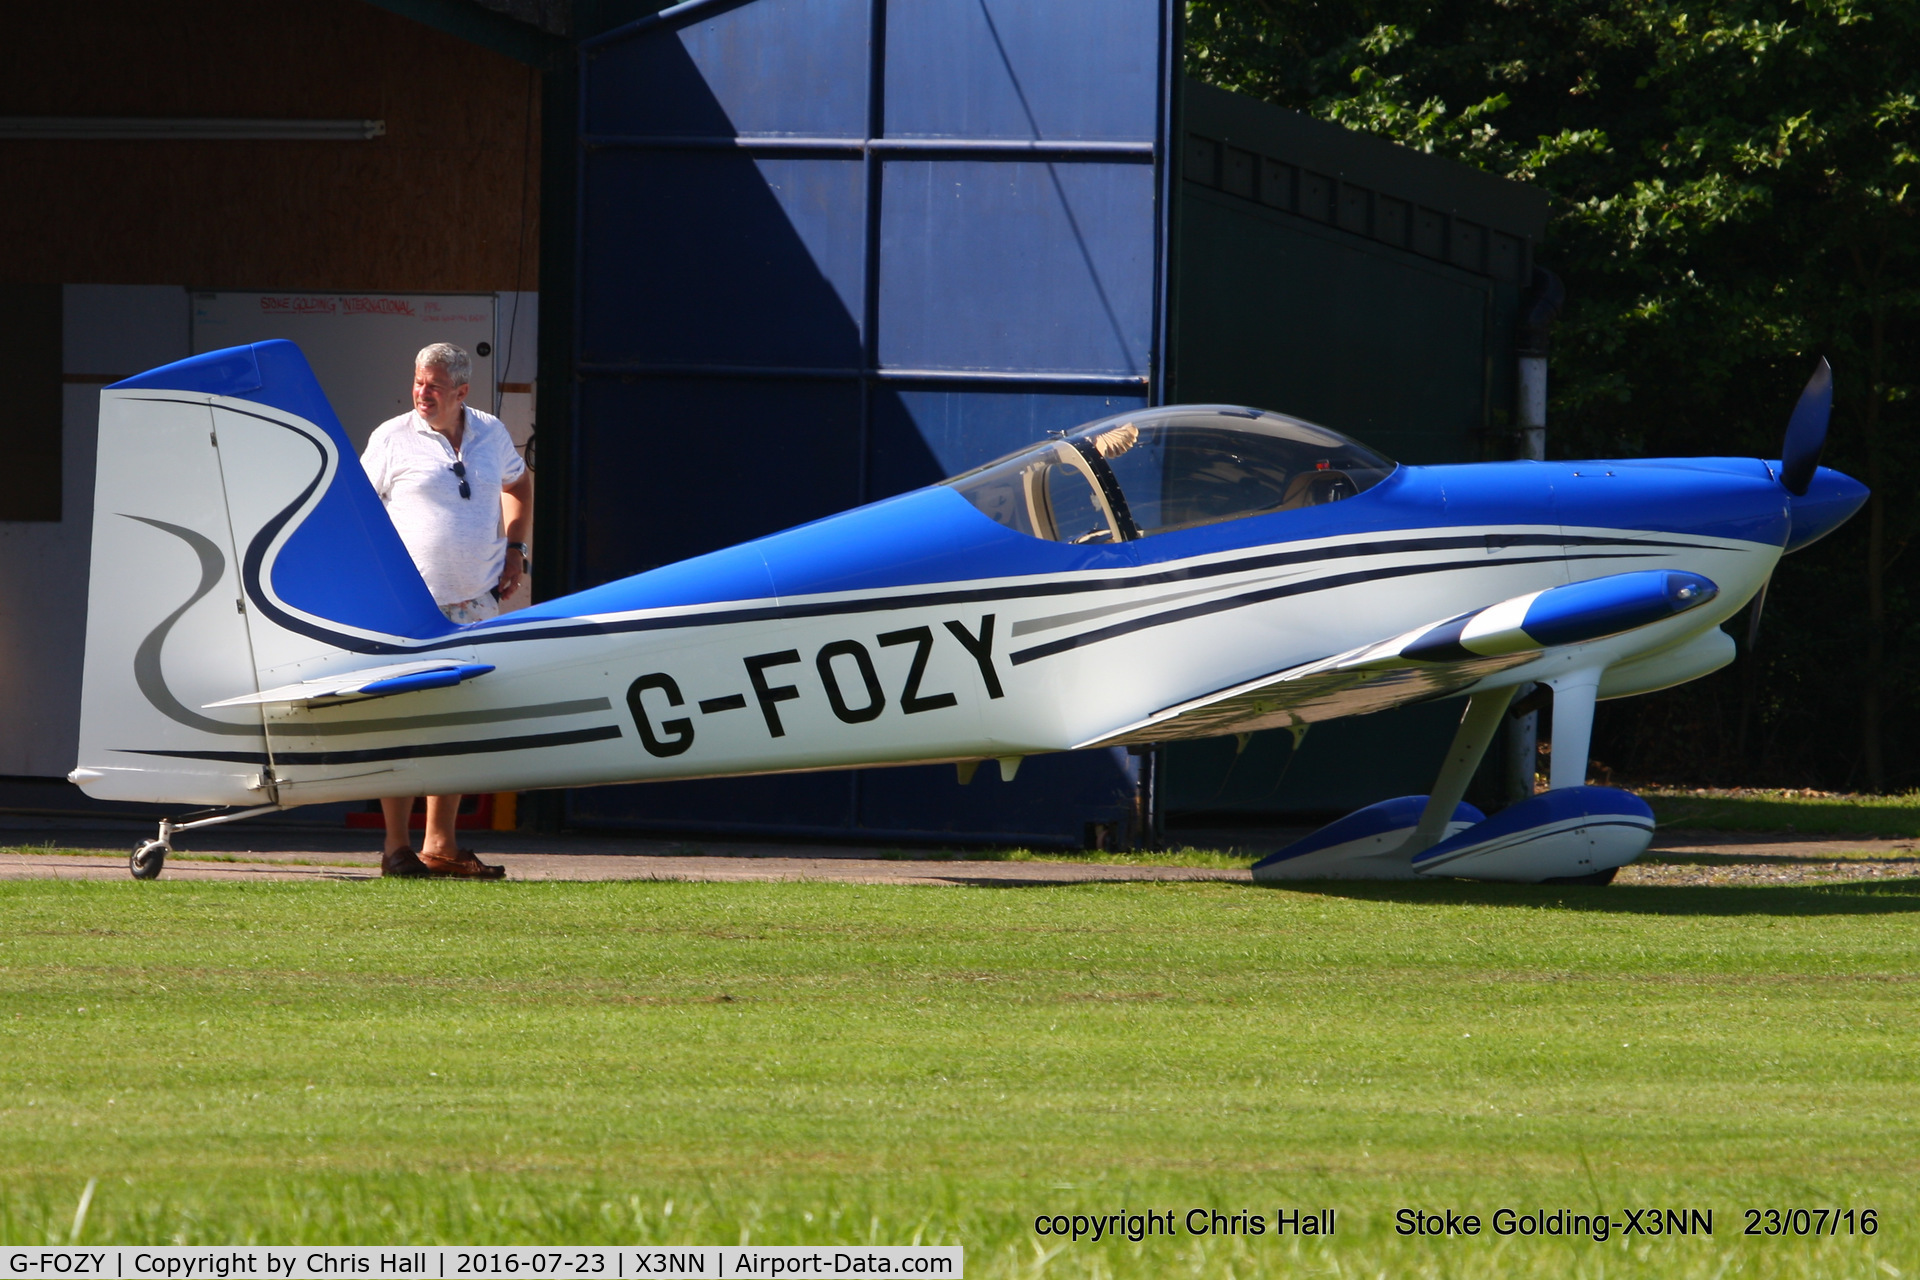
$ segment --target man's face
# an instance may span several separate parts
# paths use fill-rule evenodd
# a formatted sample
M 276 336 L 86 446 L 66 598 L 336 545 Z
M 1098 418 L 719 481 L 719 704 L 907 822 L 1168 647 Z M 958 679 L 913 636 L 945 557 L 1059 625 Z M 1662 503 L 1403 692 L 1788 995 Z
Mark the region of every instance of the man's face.
M 420 416 L 430 423 L 438 423 L 463 407 L 469 388 L 465 384 L 455 387 L 445 366 L 416 366 L 413 383 L 413 404 Z

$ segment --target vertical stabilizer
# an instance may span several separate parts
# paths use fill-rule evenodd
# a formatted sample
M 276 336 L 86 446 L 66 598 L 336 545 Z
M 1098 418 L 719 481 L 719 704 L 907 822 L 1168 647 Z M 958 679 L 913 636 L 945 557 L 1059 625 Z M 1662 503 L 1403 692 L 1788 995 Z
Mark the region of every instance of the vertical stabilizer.
M 97 798 L 193 804 L 276 803 L 271 745 L 259 710 L 207 705 L 366 661 L 367 654 L 400 654 L 453 630 L 435 606 L 304 359 L 294 344 L 278 340 L 193 357 L 108 387 L 102 392 L 79 764 L 72 779 Z

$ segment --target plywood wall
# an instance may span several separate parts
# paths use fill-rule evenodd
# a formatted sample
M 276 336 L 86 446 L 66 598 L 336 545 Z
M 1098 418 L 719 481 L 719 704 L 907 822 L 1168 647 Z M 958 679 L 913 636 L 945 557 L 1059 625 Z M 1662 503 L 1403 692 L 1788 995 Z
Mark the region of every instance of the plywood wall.
M 537 73 L 514 61 L 356 0 L 175 0 L 99 0 L 85 4 L 12 6 L 0 42 L 0 116 L 119 116 L 385 119 L 387 135 L 364 142 L 1 141 L 0 282 L 169 283 L 204 289 L 245 288 L 481 292 L 537 288 L 539 134 Z

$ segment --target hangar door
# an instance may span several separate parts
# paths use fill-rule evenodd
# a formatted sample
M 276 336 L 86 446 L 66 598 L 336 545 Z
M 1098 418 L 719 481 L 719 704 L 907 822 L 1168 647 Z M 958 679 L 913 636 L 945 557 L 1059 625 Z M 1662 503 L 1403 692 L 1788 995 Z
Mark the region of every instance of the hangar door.
M 1164 253 L 1164 189 L 1173 7 L 1158 0 L 697 0 L 590 40 L 582 48 L 572 588 L 587 587 L 941 479 L 1062 428 L 1155 400 Z M 1128 823 L 1138 800 L 1139 762 L 1121 752 L 1031 759 L 1011 785 L 982 772 L 964 789 L 947 767 L 576 791 L 568 815 L 577 824 L 1082 841 L 1089 827 Z

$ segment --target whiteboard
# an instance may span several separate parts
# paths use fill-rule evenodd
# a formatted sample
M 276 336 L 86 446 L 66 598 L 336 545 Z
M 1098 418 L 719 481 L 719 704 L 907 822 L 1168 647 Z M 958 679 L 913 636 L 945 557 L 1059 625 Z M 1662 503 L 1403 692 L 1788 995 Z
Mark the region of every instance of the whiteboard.
M 191 340 L 194 354 L 270 339 L 287 339 L 301 347 L 357 452 L 380 422 L 410 410 L 413 357 L 423 347 L 434 342 L 450 342 L 467 350 L 473 359 L 469 404 L 490 411 L 494 402 L 495 294 L 318 293 L 283 291 L 219 291 L 193 294 Z

